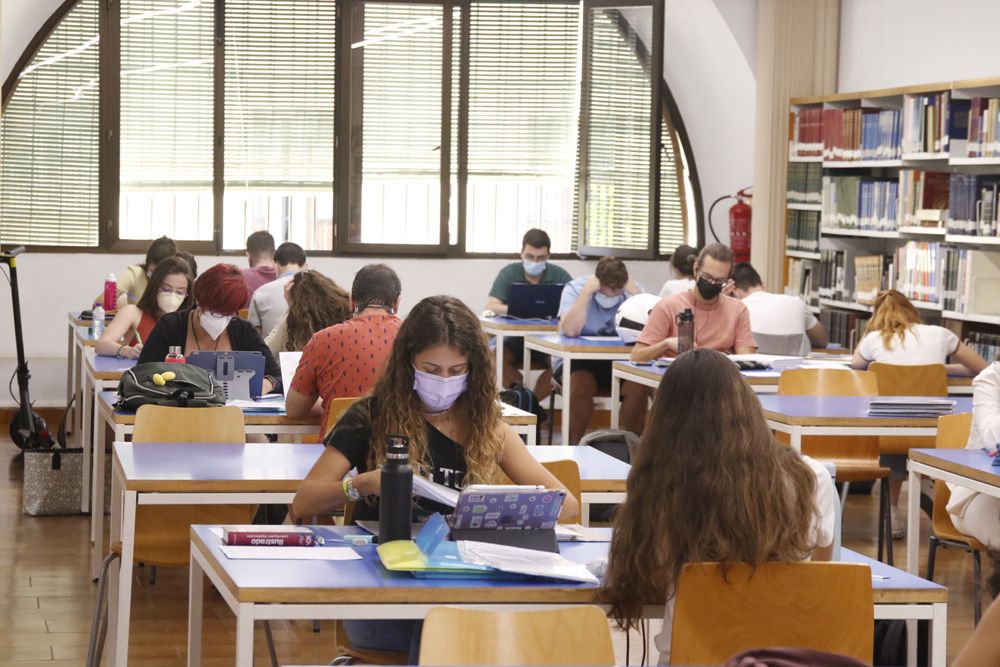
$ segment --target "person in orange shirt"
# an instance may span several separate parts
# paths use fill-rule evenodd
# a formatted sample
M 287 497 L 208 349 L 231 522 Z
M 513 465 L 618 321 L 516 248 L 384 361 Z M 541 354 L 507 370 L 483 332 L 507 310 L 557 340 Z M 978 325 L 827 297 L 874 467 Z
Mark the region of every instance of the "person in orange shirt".
M 694 344 L 696 348 L 708 348 L 725 353 L 748 354 L 756 351 L 757 346 L 752 334 L 748 308 L 738 299 L 727 294 L 733 290 L 733 282 L 730 278 L 735 259 L 730 248 L 722 244 L 710 244 L 701 251 L 695 264 L 695 286 L 687 291 L 663 299 L 652 310 L 631 354 L 631 361 L 648 361 L 661 357 L 677 356 L 677 315 L 689 308 L 694 314 Z M 641 435 L 645 426 L 648 398 L 652 391 L 648 388 L 640 388 L 633 383 L 625 382 L 622 391 L 621 421 L 623 428 Z

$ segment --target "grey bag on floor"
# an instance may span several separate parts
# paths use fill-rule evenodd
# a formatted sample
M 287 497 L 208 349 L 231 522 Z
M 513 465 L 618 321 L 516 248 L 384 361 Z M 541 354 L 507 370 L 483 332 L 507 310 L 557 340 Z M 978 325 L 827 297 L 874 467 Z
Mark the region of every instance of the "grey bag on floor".
M 33 516 L 45 516 L 81 514 L 83 449 L 77 448 L 44 448 L 25 450 L 23 454 L 24 466 L 23 503 L 24 513 Z

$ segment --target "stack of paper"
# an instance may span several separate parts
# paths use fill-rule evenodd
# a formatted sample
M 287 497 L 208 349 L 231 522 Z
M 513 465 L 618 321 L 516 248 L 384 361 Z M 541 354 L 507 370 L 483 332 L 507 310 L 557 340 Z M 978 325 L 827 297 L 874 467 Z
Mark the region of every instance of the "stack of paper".
M 413 478 L 413 494 L 454 508 L 457 504 L 460 493 L 458 490 L 439 484 L 425 478 L 415 475 Z
M 871 401 L 867 414 L 872 417 L 897 417 L 934 418 L 952 413 L 956 404 L 954 400 L 942 398 L 918 397 L 879 397 Z
M 803 357 L 797 356 L 788 356 L 761 354 L 733 354 L 728 357 L 735 362 L 748 362 L 760 364 L 768 368 L 775 370 L 783 370 L 791 368 L 796 368 L 802 365 L 803 361 Z
M 597 584 L 598 580 L 587 568 L 584 564 L 571 561 L 558 554 L 484 542 L 458 541 L 458 555 L 465 564 L 474 564 L 490 567 L 505 573 Z

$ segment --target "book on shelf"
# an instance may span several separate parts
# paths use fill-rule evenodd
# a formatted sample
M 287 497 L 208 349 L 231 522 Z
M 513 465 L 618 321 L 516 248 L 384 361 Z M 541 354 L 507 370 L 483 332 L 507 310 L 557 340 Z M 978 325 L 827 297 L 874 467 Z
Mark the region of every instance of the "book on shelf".
M 835 108 L 823 109 L 822 118 L 823 160 L 830 162 L 858 162 L 897 159 L 901 157 L 901 130 L 900 111 L 896 109 L 857 108 Z
M 991 157 L 1000 157 L 1000 143 L 998 143 L 997 125 L 1000 118 L 1000 98 L 974 97 L 971 101 L 969 117 L 969 133 L 967 151 L 968 157 L 976 158 Z
M 787 202 L 795 204 L 820 204 L 822 199 L 822 164 L 818 162 L 800 163 L 790 162 L 788 165 Z
M 808 303 L 811 302 L 814 296 L 813 285 L 813 275 L 818 261 L 794 258 L 790 260 L 788 275 L 788 280 L 785 290 L 785 294 L 800 297 Z
M 992 315 L 1000 315 L 1000 299 L 996 298 L 1000 284 L 1000 254 L 971 249 L 944 246 L 942 250 L 943 254 L 942 267 L 943 274 L 941 291 L 943 309 L 965 314 Z
M 821 221 L 824 228 L 848 229 L 857 229 L 871 231 L 895 231 L 898 227 L 898 181 L 888 179 L 878 179 L 853 175 L 823 176 L 823 197 Z
M 870 255 L 854 257 L 855 271 L 855 301 L 860 304 L 867 305 L 873 304 L 879 292 L 890 287 L 894 281 L 894 259 L 892 255 Z
M 940 303 L 942 291 L 941 280 L 941 244 L 934 242 L 910 241 L 896 249 L 896 257 L 895 261 L 898 273 L 895 288 L 910 299 L 927 303 Z
M 971 100 L 953 99 L 949 91 L 938 93 L 904 95 L 903 115 L 902 150 L 904 155 L 913 153 L 946 154 L 954 149 L 957 155 L 963 153 L 968 137 L 970 105 Z
M 850 298 L 845 286 L 847 254 L 845 250 L 822 250 L 819 264 L 818 291 L 820 298 L 824 298 L 836 300 L 845 301 Z
M 904 169 L 899 172 L 898 199 L 899 222 L 903 226 L 940 226 L 940 221 L 945 219 L 949 206 L 950 184 L 950 173 Z
M 819 251 L 820 229 L 820 213 L 816 211 L 787 210 L 786 239 L 786 250 L 790 250 L 815 253 Z
M 830 346 L 840 346 L 852 352 L 854 347 L 858 344 L 864 335 L 871 316 L 866 313 L 824 308 L 821 314 L 820 320 L 829 334 Z
M 966 345 L 985 359 L 990 360 L 996 359 L 1000 352 L 1000 334 L 981 332 L 970 332 L 965 340 Z
M 952 173 L 950 177 L 949 207 L 947 227 L 948 234 L 992 237 L 997 235 L 997 201 L 999 177 L 995 175 L 981 175 L 961 173 Z
M 790 130 L 791 134 L 790 153 L 791 158 L 802 157 L 821 157 L 823 153 L 822 124 L 822 108 L 800 108 L 793 111 L 791 115 Z

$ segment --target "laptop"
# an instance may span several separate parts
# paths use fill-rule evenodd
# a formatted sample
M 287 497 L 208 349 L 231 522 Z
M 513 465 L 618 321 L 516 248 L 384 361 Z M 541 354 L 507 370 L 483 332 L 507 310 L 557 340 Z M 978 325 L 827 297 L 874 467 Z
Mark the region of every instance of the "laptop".
M 564 284 L 545 284 L 515 283 L 511 285 L 508 300 L 508 317 L 522 319 L 555 319 L 558 315 L 560 302 Z
M 257 351 L 199 351 L 186 356 L 186 364 L 197 366 L 209 371 L 223 386 L 226 400 L 256 400 L 260 398 L 265 370 L 265 362 L 262 353 Z

